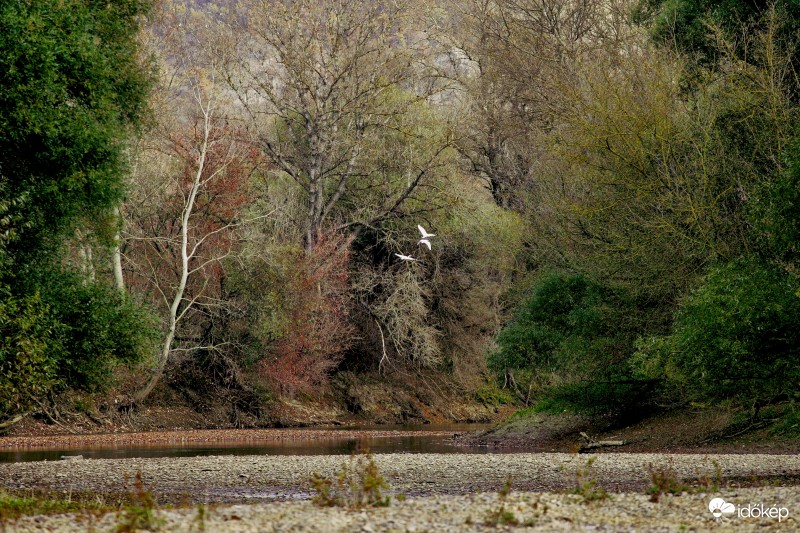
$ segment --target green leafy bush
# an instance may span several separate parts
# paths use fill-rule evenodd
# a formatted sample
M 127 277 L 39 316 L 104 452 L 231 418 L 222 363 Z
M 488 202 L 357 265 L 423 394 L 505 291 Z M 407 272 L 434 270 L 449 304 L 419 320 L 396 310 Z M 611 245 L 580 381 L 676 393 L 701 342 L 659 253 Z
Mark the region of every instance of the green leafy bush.
M 29 409 L 34 400 L 46 394 L 59 380 L 56 363 L 48 354 L 48 349 L 55 342 L 60 328 L 58 324 L 52 321 L 47 308 L 38 295 L 22 298 L 12 297 L 4 287 L 0 292 L 0 421 Z
M 676 316 L 674 330 L 670 335 L 645 339 L 638 343 L 636 366 L 642 374 L 663 379 L 687 398 L 708 399 L 737 398 L 742 401 L 773 398 L 785 394 L 796 395 L 800 387 L 800 362 L 797 357 L 800 340 L 800 281 L 796 275 L 776 265 L 754 258 L 743 258 L 714 269 L 705 278 L 703 284 L 684 300 Z
M 489 355 L 488 366 L 500 376 L 514 374 L 516 385 L 537 391 L 539 396 L 579 411 L 605 411 L 626 405 L 638 385 L 631 380 L 628 372 L 627 359 L 632 351 L 632 334 L 628 329 L 628 320 L 624 317 L 629 305 L 611 291 L 581 275 L 552 274 L 543 275 L 534 286 L 532 295 L 519 309 L 511 323 L 502 330 L 497 338 L 498 349 Z
M 574 353 L 588 351 L 594 341 L 601 342 L 602 316 L 604 312 L 600 288 L 582 276 L 566 276 L 558 274 L 551 274 L 541 277 L 533 290 L 533 294 L 517 312 L 513 320 L 497 337 L 499 349 L 489 356 L 489 366 L 497 372 L 508 368 L 534 368 L 551 371 L 571 366 Z
M 770 429 L 771 434 L 783 436 L 791 438 L 800 438 L 800 409 L 796 407 L 783 416 L 781 420 Z
M 55 341 L 50 347 L 49 355 L 57 362 L 59 375 L 70 388 L 91 391 L 101 389 L 107 384 L 114 366 L 119 363 L 130 364 L 141 361 L 152 352 L 157 333 L 155 318 L 134 300 L 101 283 L 84 282 L 76 275 L 62 271 L 41 284 L 43 288 L 42 298 L 51 311 L 52 317 L 60 326 Z
M 0 288 L 0 405 L 0 422 L 28 410 L 51 393 L 66 389 L 90 391 L 102 390 L 111 383 L 110 377 L 115 366 L 121 363 L 130 364 L 141 361 L 152 348 L 157 329 L 154 319 L 144 308 L 111 288 L 98 283 L 81 282 L 78 276 L 64 271 L 40 284 L 42 292 L 19 296 L 7 288 Z
M 775 179 L 765 184 L 750 204 L 750 221 L 755 240 L 760 255 L 789 263 L 796 263 L 800 255 L 800 139 L 796 139 L 787 151 L 788 169 L 777 174 Z
M 515 400 L 512 394 L 507 390 L 502 389 L 494 382 L 486 384 L 477 389 L 474 395 L 475 399 L 484 405 L 492 407 L 498 407 L 502 405 L 508 405 L 513 404 Z

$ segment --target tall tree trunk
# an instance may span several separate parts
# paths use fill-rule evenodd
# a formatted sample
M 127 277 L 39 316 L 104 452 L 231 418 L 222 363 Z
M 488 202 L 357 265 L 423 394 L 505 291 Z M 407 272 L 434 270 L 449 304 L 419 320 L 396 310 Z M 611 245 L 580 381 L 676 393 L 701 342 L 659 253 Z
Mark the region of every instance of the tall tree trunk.
M 125 294 L 125 287 L 121 257 L 121 230 L 118 228 L 114 236 L 114 241 L 115 245 L 112 258 L 113 262 L 113 270 L 115 287 L 120 293 Z M 119 224 L 122 224 L 122 219 L 119 208 L 115 207 L 114 212 Z
M 78 228 L 75 232 L 77 239 L 78 255 L 79 253 L 81 271 L 89 281 L 95 281 L 95 270 L 93 262 L 93 255 L 91 247 L 84 235 Z

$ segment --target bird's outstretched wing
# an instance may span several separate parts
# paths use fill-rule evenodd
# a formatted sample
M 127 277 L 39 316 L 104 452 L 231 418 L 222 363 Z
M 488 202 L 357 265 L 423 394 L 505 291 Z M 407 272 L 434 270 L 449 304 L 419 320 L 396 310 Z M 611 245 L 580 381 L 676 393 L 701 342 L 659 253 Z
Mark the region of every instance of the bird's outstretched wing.
M 420 231 L 422 239 L 428 239 L 426 238 L 435 236 L 435 234 L 431 234 L 426 231 L 425 228 L 418 224 L 418 230 Z
M 429 240 L 427 239 L 421 239 L 418 243 L 418 244 L 422 244 L 426 246 L 427 246 L 428 249 L 431 250 L 431 244 Z

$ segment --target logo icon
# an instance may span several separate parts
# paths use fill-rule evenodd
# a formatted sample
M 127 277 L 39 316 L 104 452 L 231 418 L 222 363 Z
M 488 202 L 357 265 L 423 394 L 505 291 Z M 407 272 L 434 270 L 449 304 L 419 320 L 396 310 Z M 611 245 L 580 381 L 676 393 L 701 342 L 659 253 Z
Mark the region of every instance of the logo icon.
M 734 504 L 726 502 L 721 498 L 715 498 L 710 501 L 709 506 L 709 510 L 715 518 L 719 518 L 723 515 L 729 515 L 735 513 L 735 508 Z

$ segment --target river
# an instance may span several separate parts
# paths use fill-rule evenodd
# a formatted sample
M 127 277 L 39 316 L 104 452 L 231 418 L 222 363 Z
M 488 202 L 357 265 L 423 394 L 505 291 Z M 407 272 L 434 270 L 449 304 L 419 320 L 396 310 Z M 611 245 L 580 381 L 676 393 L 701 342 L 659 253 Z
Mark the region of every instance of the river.
M 59 460 L 66 456 L 81 456 L 86 459 L 154 458 L 165 457 L 291 455 L 348 455 L 357 450 L 367 449 L 376 454 L 399 453 L 488 453 L 490 449 L 455 445 L 452 438 L 453 434 L 486 429 L 488 424 L 458 424 L 436 425 L 413 425 L 362 427 L 345 427 L 329 429 L 276 429 L 267 434 L 259 430 L 235 432 L 235 438 L 227 438 L 233 432 L 215 431 L 213 436 L 199 442 L 191 439 L 192 432 L 187 432 L 188 439 L 180 438 L 178 433 L 168 442 L 147 440 L 147 434 L 121 442 L 108 442 L 104 439 L 82 438 L 78 436 L 69 440 L 52 440 L 46 437 L 28 440 L 23 445 L 0 448 L 0 463 Z

